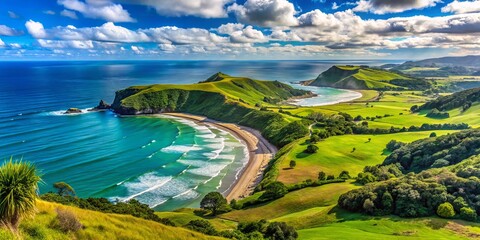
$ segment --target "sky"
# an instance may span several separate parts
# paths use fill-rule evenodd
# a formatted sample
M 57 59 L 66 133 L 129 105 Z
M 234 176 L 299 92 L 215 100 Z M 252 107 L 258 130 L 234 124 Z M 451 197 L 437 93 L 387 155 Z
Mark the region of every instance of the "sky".
M 0 0 L 0 60 L 100 60 L 133 60 L 137 59 L 180 60 L 196 59 L 229 60 L 282 60 L 391 59 L 411 60 L 456 55 L 480 55 L 480 0 L 284 0 L 21 0 Z

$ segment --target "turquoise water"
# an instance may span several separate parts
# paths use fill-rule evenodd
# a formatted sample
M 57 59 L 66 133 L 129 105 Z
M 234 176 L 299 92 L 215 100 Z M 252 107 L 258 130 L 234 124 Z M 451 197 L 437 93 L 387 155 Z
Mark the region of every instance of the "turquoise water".
M 245 147 L 231 135 L 217 129 L 196 125 L 188 121 L 169 118 L 141 117 L 118 118 L 113 112 L 93 112 L 67 116 L 60 113 L 71 107 L 86 109 L 95 106 L 101 98 L 112 103 L 115 91 L 133 85 L 161 83 L 191 83 L 206 79 L 215 72 L 221 71 L 232 75 L 247 76 L 254 78 L 278 80 L 286 82 L 311 79 L 333 64 L 329 62 L 284 61 L 232 62 L 205 61 L 84 62 L 0 62 L 0 159 L 19 158 L 35 163 L 42 172 L 44 183 L 39 187 L 42 193 L 52 191 L 52 183 L 64 181 L 72 185 L 80 197 L 106 197 L 113 200 L 126 200 L 135 198 L 160 210 L 171 210 L 179 207 L 198 206 L 199 199 L 208 192 L 217 190 L 223 192 L 230 187 L 246 160 Z M 332 91 L 325 101 L 338 94 Z
M 294 105 L 305 106 L 317 106 L 330 105 L 343 102 L 351 101 L 362 97 L 362 94 L 358 92 L 350 90 L 340 89 L 325 87 L 303 86 L 299 84 L 291 84 L 296 88 L 310 91 L 318 95 L 311 98 L 298 99 L 292 102 Z

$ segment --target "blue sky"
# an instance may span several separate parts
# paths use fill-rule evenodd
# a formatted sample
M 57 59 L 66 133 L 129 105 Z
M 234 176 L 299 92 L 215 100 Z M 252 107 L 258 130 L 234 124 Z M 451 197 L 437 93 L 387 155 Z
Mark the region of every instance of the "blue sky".
M 0 60 L 45 59 L 417 59 L 450 55 L 476 54 L 480 49 L 480 0 L 351 0 L 347 1 L 317 0 L 47 0 L 43 1 L 33 0 L 0 0 Z

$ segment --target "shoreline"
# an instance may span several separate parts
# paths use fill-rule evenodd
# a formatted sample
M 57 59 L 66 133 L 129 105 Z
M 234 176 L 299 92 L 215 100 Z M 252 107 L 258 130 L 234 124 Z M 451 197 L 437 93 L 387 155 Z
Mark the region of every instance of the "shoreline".
M 240 199 L 251 195 L 254 189 L 263 178 L 264 171 L 270 161 L 275 155 L 278 149 L 261 136 L 259 131 L 248 127 L 240 126 L 236 124 L 229 123 L 225 123 L 209 119 L 203 116 L 194 115 L 185 113 L 163 113 L 161 114 L 153 114 L 153 116 L 161 116 L 163 115 L 181 118 L 192 121 L 198 124 L 205 124 L 210 126 L 219 128 L 230 133 L 240 140 L 245 144 L 248 150 L 248 162 L 239 172 L 238 178 L 232 183 L 231 187 L 227 190 L 226 198 L 229 202 L 233 199 Z
M 344 89 L 328 87 L 307 86 L 301 85 L 302 87 L 324 88 L 329 88 L 341 90 L 352 93 L 360 94 L 354 97 L 352 96 L 348 98 L 327 102 L 322 103 L 314 105 L 301 105 L 297 103 L 301 101 L 301 100 L 306 99 L 318 97 L 322 97 L 319 94 L 311 90 L 309 90 L 313 92 L 315 96 L 304 97 L 300 98 L 291 98 L 283 102 L 284 104 L 292 106 L 303 107 L 309 107 L 326 106 L 338 104 L 343 103 L 348 103 L 353 102 L 363 97 L 363 95 L 361 92 L 350 89 Z M 298 88 L 297 86 L 297 89 L 307 90 L 308 91 L 308 89 Z M 301 84 L 293 84 L 293 88 L 295 85 L 299 85 Z

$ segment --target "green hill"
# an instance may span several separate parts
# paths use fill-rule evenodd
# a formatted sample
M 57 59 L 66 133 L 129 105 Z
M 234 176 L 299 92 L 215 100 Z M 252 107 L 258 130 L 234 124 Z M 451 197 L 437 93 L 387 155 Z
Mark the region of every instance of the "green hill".
M 349 66 L 334 66 L 322 73 L 314 80 L 307 84 L 311 86 L 330 87 L 349 89 L 376 89 L 380 90 L 393 89 L 400 89 L 411 88 L 424 89 L 429 85 L 428 82 L 418 79 L 411 78 L 401 74 L 385 70 L 370 68 L 366 66 Z
M 480 88 L 474 88 L 455 93 L 450 95 L 445 96 L 441 96 L 434 100 L 428 102 L 418 107 L 419 108 L 415 107 L 411 110 L 418 111 L 436 109 L 442 111 L 446 111 L 462 107 L 462 111 L 464 111 L 471 107 L 475 103 L 480 102 Z
M 4 228 L 0 228 L 0 239 L 53 239 L 57 240 L 66 239 L 94 239 L 98 240 L 105 239 L 154 239 L 177 240 L 181 239 L 185 240 L 190 239 L 222 239 L 192 231 L 179 227 L 168 226 L 152 221 L 142 219 L 127 215 L 101 213 L 96 211 L 86 210 L 74 207 L 43 201 L 37 201 L 37 214 L 32 218 L 28 218 L 22 221 L 18 236 L 16 236 L 8 230 Z M 65 210 L 74 214 L 83 226 L 82 229 L 75 232 L 65 232 L 61 230 L 56 222 L 56 208 Z
M 272 143 L 278 146 L 282 146 L 296 139 L 304 136 L 308 132 L 307 127 L 297 122 L 290 122 L 280 113 L 265 110 L 264 106 L 272 106 L 276 103 L 286 100 L 292 97 L 312 94 L 307 91 L 295 89 L 289 85 L 276 81 L 262 81 L 239 77 L 232 77 L 221 73 L 217 73 L 206 81 L 195 84 L 181 85 L 163 84 L 144 86 L 136 86 L 117 91 L 112 107 L 115 112 L 124 115 L 147 114 L 167 112 L 180 112 L 200 115 L 226 122 L 235 123 L 257 129 Z

